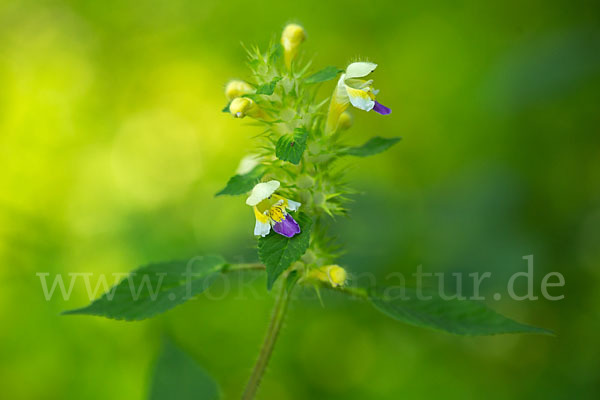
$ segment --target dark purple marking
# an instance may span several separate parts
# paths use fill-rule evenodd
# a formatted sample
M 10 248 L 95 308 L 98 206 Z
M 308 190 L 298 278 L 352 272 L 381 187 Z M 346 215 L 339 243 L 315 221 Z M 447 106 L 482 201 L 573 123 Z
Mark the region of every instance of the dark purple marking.
M 290 214 L 287 214 L 285 218 L 281 221 L 274 224 L 272 229 L 277 233 L 284 236 L 290 238 L 297 234 L 301 232 L 301 230 L 297 222 L 293 218 Z
M 373 108 L 374 111 L 382 115 L 387 115 L 391 114 L 392 110 L 389 108 L 375 101 L 375 104 Z

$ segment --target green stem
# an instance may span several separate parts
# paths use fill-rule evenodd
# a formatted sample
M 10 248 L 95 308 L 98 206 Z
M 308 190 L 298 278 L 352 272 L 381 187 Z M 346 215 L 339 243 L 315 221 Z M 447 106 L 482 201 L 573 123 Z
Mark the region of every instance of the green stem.
M 284 320 L 290 296 L 294 286 L 289 287 L 283 281 L 278 293 L 266 336 L 260 351 L 258 359 L 253 369 L 252 373 L 242 396 L 242 400 L 253 400 L 257 390 L 265 371 L 271 355 L 280 330 Z

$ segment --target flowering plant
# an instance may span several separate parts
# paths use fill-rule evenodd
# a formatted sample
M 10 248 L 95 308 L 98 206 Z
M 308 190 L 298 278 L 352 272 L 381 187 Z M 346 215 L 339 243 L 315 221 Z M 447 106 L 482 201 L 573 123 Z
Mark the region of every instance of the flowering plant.
M 549 333 L 543 329 L 521 324 L 498 314 L 476 301 L 442 299 L 434 294 L 425 297 L 417 290 L 404 288 L 399 296 L 382 287 L 359 287 L 352 284 L 351 277 L 343 267 L 336 264 L 340 251 L 328 231 L 335 216 L 344 216 L 349 213 L 348 202 L 354 192 L 345 179 L 345 160 L 378 154 L 392 147 L 400 138 L 374 137 L 361 146 L 348 146 L 345 141 L 353 119 L 350 107 L 387 116 L 392 112 L 375 98 L 379 93 L 369 78 L 378 65 L 367 61 L 352 62 L 343 69 L 328 67 L 312 73 L 310 62 L 300 62 L 298 55 L 306 36 L 303 28 L 295 23 L 284 28 L 280 43 L 274 43 L 264 52 L 256 47 L 248 50 L 250 73 L 249 80 L 232 80 L 226 85 L 225 94 L 228 102 L 223 111 L 238 119 L 250 118 L 264 128 L 256 140 L 256 147 L 240 164 L 238 171 L 216 195 L 247 196 L 245 202 L 255 217 L 255 226 L 247 226 L 248 234 L 257 236 L 258 262 L 239 264 L 230 263 L 217 255 L 198 256 L 190 260 L 156 263 L 141 267 L 90 305 L 65 313 L 98 315 L 116 319 L 137 320 L 152 317 L 188 300 L 204 291 L 219 274 L 255 270 L 266 272 L 267 289 L 276 291 L 275 306 L 263 346 L 242 398 L 254 398 L 284 319 L 287 305 L 296 286 L 306 286 L 317 290 L 326 289 L 368 301 L 385 314 L 403 322 L 453 333 L 471 335 L 526 332 Z M 337 80 L 330 97 L 318 101 L 323 82 Z M 132 289 L 145 284 L 154 287 L 148 294 Z

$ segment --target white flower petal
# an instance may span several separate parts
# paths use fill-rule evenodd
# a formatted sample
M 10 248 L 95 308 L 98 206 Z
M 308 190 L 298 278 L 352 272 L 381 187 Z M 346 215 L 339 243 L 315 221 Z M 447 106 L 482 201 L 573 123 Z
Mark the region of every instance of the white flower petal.
M 372 110 L 376 103 L 371 98 L 368 93 L 362 90 L 350 88 L 351 87 L 346 87 L 346 88 L 350 102 L 354 107 L 361 109 L 365 111 L 369 111 Z
M 291 200 L 288 199 L 287 202 L 287 208 L 292 211 L 294 211 L 298 210 L 301 205 L 301 203 Z
M 272 181 L 259 183 L 252 189 L 251 195 L 246 199 L 246 204 L 250 206 L 254 206 L 270 196 L 279 188 L 280 182 L 274 180 L 270 180 Z
M 271 224 L 268 222 L 264 223 L 257 220 L 255 225 L 254 234 L 254 235 L 263 237 L 269 234 L 271 228 Z
M 358 78 L 367 76 L 376 69 L 377 65 L 373 63 L 367 62 L 356 62 L 349 65 L 346 69 L 346 79 Z
M 338 81 L 332 100 L 335 104 L 344 105 L 348 104 L 349 101 L 346 89 L 345 78 L 345 74 L 342 74 L 342 75 Z

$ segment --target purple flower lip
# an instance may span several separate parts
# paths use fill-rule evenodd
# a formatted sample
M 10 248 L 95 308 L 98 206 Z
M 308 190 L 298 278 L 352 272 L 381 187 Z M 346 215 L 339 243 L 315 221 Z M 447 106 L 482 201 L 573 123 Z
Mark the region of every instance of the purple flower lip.
M 376 101 L 375 100 L 375 104 L 373 108 L 374 111 L 382 115 L 387 115 L 391 114 L 392 110 Z
M 293 218 L 290 214 L 286 214 L 286 218 L 278 222 L 273 225 L 273 230 L 277 233 L 284 236 L 290 238 L 301 232 L 301 230 L 297 222 Z

